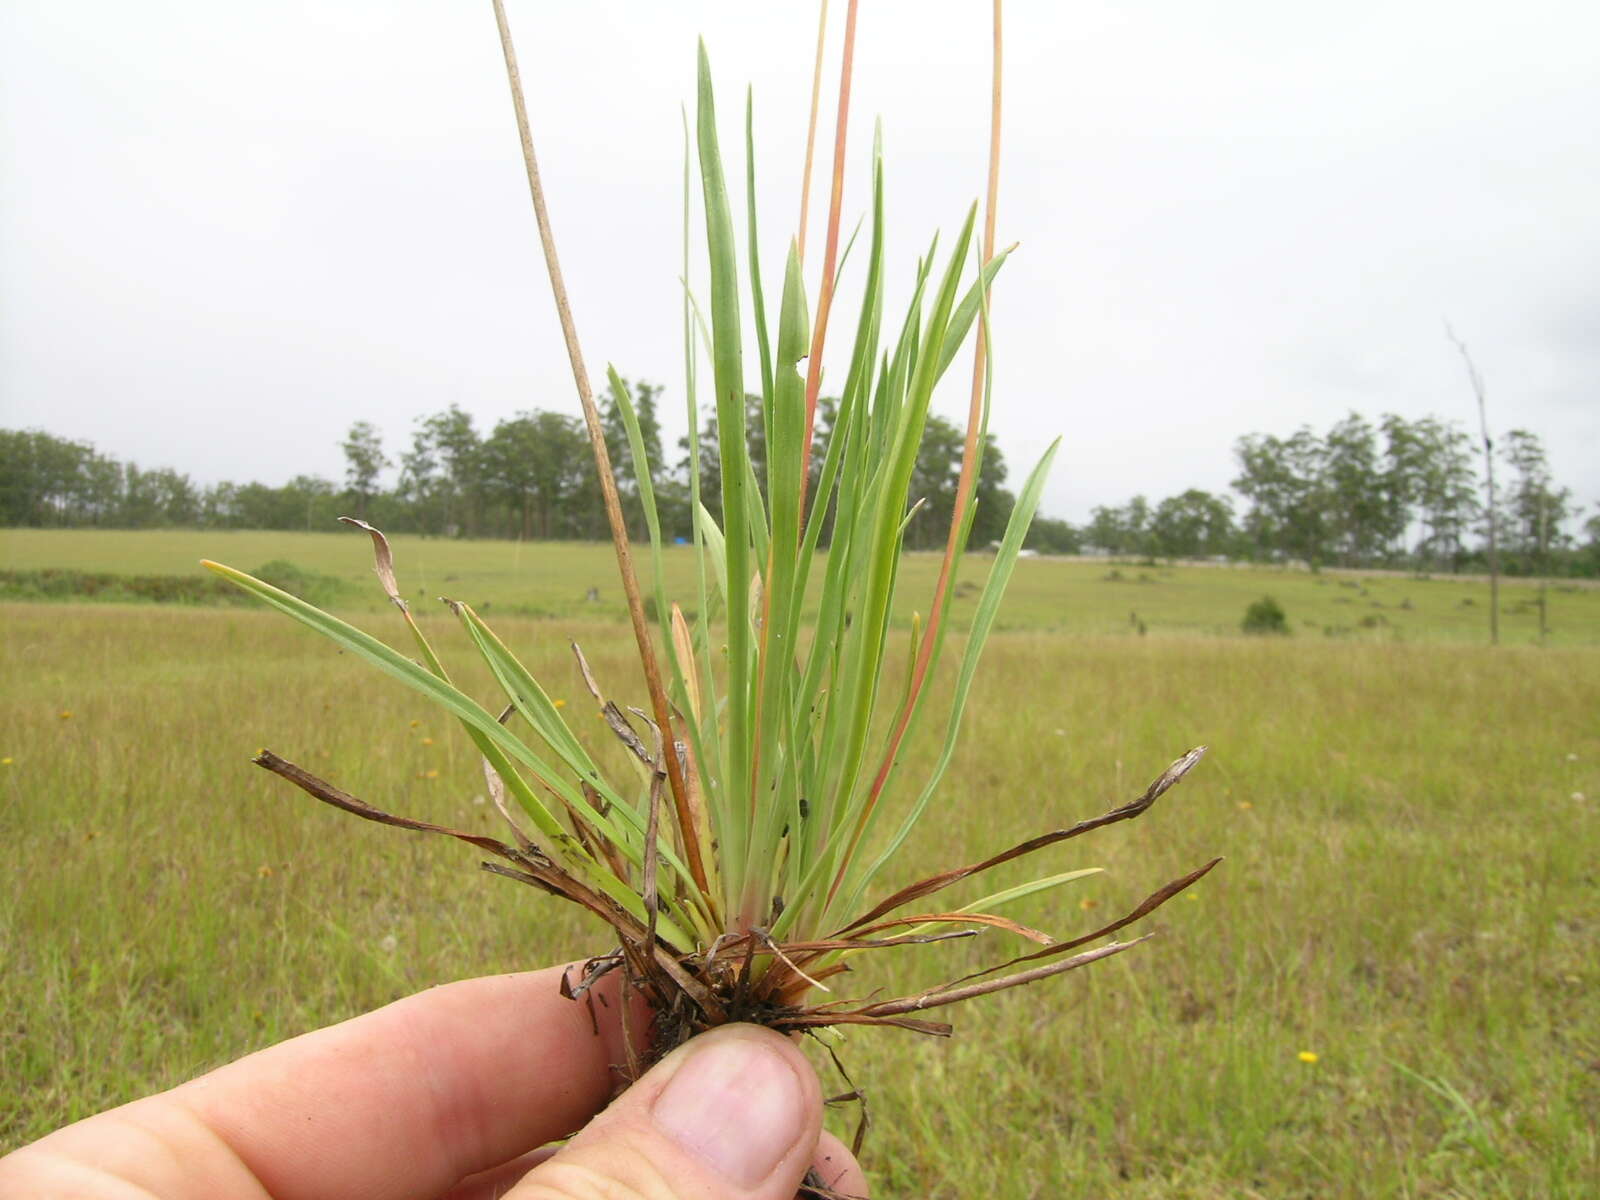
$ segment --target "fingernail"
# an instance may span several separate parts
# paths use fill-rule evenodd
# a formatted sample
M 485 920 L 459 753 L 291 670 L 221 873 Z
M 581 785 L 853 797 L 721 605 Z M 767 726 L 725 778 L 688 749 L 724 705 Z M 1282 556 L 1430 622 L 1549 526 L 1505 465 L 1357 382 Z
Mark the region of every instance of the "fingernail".
M 757 1034 L 730 1030 L 707 1035 L 701 1044 L 690 1043 L 687 1057 L 657 1098 L 652 1111 L 657 1125 L 671 1138 L 741 1187 L 752 1188 L 766 1180 L 799 1139 L 806 1126 L 805 1095 L 800 1079 L 778 1045 Z

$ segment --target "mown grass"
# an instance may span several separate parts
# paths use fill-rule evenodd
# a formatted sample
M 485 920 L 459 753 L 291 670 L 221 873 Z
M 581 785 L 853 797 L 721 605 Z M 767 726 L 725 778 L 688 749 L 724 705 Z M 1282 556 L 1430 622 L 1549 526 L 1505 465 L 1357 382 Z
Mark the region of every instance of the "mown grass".
M 896 869 L 904 879 L 1122 802 L 1186 746 L 1208 741 L 1213 753 L 1152 815 L 1055 851 L 1049 869 L 1098 864 L 1110 872 L 1019 907 L 1018 917 L 1061 933 L 1080 928 L 1218 852 L 1228 861 L 1159 917 L 1160 939 L 1090 971 L 956 1009 L 957 1035 L 948 1043 L 890 1030 L 853 1034 L 842 1054 L 877 1117 L 866 1154 L 881 1195 L 947 1197 L 1586 1196 L 1600 1179 L 1600 972 L 1595 800 L 1600 793 L 1600 650 L 1290 639 L 1013 632 L 995 637 L 941 803 Z M 372 826 L 320 807 L 247 763 L 264 744 L 397 811 L 485 828 L 494 824 L 466 741 L 423 703 L 278 617 L 249 611 L 116 606 L 0 605 L 0 831 L 7 848 L 0 895 L 0 1149 L 272 1041 L 449 978 L 520 968 L 596 951 L 601 931 L 547 897 L 474 871 L 467 849 Z M 564 640 L 575 635 L 614 692 L 638 696 L 627 641 L 611 621 L 502 619 L 501 632 L 571 705 L 587 705 Z M 932 983 L 994 957 L 1003 934 L 861 965 L 853 989 Z M 221 558 L 287 558 L 321 571 L 346 569 L 365 547 L 328 537 L 340 563 L 273 535 Z M 1027 581 L 1073 573 L 1080 596 L 1111 589 L 1104 564 L 1023 563 L 1021 624 L 1044 602 Z M 463 558 L 427 571 L 468 570 L 470 546 L 401 543 L 402 578 L 416 578 L 418 550 Z M 1140 596 L 1237 576 L 1198 568 L 1138 588 Z M 572 591 L 578 570 L 538 547 L 550 589 Z M 1353 589 L 1285 576 L 1284 603 Z M 1191 602 L 1236 617 L 1255 587 Z M 447 621 L 433 620 L 452 665 L 469 661 Z M 1423 593 L 1418 581 L 1386 579 L 1368 590 Z M 359 618 L 396 638 L 388 615 Z
M 1482 580 L 1381 574 L 1038 558 L 1020 561 L 1001 612 L 999 628 L 1077 633 L 1236 634 L 1247 607 L 1269 593 L 1283 605 L 1294 637 L 1392 641 L 1486 641 L 1489 591 Z M 247 570 L 270 560 L 279 560 L 356 585 L 330 601 L 341 611 L 381 611 L 385 603 L 370 574 L 367 541 L 359 532 L 177 531 L 10 530 L 0 533 L 0 570 L 67 569 L 135 574 L 203 575 L 198 560 L 209 557 Z M 442 594 L 470 603 L 488 618 L 507 615 L 621 620 L 626 610 L 609 546 L 568 542 L 526 544 L 397 536 L 393 540 L 406 594 L 426 613 Z M 1600 588 L 1563 582 L 1548 589 L 1548 645 L 1600 644 Z M 1537 587 L 1529 580 L 1504 580 L 1501 595 L 1501 638 L 1508 644 L 1534 644 L 1538 639 Z M 927 604 L 940 563 L 936 554 L 907 555 L 896 600 L 902 621 Z M 963 564 L 953 606 L 958 626 L 970 617 L 989 559 L 972 553 Z M 664 556 L 669 596 L 694 596 L 692 550 L 674 546 Z

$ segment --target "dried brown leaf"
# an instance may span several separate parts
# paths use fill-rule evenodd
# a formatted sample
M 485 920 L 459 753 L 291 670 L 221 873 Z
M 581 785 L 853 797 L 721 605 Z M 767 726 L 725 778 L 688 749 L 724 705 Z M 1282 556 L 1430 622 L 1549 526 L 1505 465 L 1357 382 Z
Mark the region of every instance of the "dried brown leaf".
M 1119 931 L 1148 915 L 1211 871 L 1223 860 L 1218 857 L 1180 878 L 1170 882 L 1149 895 L 1130 912 L 1090 933 L 1069 940 L 1058 942 L 1042 950 L 1030 953 L 964 977 L 945 986 L 949 987 L 1024 963 L 1058 955 Z
M 362 520 L 340 515 L 339 521 L 367 532 L 372 539 L 375 559 L 374 570 L 388 598 L 403 612 L 408 612 L 408 606 L 400 594 L 394 569 L 392 552 L 386 538 L 381 531 Z
M 1206 752 L 1207 747 L 1200 745 L 1176 760 L 1135 800 L 1095 818 L 1079 822 L 1068 828 L 1037 836 L 981 861 L 931 876 L 898 891 L 841 929 L 839 933 L 847 933 L 872 922 L 906 904 L 1001 864 L 1114 823 L 1135 818 L 1148 810 L 1156 800 L 1185 776 Z
M 696 660 L 694 655 L 692 638 L 687 622 L 679 605 L 674 602 L 671 606 L 671 628 L 674 650 L 682 672 L 692 718 L 698 723 L 701 715 L 701 697 Z
M 986 980 L 960 987 L 951 987 L 872 1005 L 860 1011 L 860 1015 L 872 1017 L 891 1016 L 960 1002 L 1061 974 L 1120 953 L 1152 937 L 1153 932 L 1127 942 L 1111 943 L 1070 958 L 997 979 Z

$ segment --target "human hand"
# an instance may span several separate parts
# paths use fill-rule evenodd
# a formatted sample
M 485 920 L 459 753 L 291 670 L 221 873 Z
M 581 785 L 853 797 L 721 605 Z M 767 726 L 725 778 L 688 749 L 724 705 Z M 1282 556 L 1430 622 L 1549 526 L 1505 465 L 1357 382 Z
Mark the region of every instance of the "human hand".
M 44 1200 L 414 1200 L 577 1200 L 603 1196 L 617 1200 L 790 1200 L 813 1165 L 829 1189 L 854 1195 L 866 1192 L 859 1166 L 835 1137 L 820 1131 L 821 1095 L 815 1074 L 793 1043 L 769 1030 L 738 1024 L 703 1034 L 671 1053 L 607 1107 L 624 1050 L 615 980 L 602 980 L 593 1007 L 558 995 L 562 967 L 539 972 L 475 979 L 431 989 L 360 1017 L 271 1047 L 168 1091 L 78 1122 L 0 1159 L 0 1197 Z M 581 1127 L 581 1132 L 554 1151 L 537 1149 Z

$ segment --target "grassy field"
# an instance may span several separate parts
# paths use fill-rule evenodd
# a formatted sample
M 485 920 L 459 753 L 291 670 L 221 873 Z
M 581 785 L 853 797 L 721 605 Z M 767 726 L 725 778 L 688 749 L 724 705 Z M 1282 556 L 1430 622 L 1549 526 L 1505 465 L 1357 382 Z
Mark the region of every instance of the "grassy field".
M 842 1056 L 871 1097 L 875 1122 L 865 1155 L 881 1197 L 1575 1197 L 1600 1189 L 1600 885 L 1594 854 L 1600 839 L 1600 596 L 1552 593 L 1553 646 L 1478 646 L 1487 588 L 1467 583 L 1136 566 L 1031 561 L 1019 574 L 1008 630 L 994 639 L 938 816 L 925 823 L 898 870 L 905 879 L 1125 801 L 1187 746 L 1206 741 L 1213 753 L 1153 814 L 1056 851 L 1049 869 L 1102 864 L 1109 872 L 1017 909 L 1019 919 L 1068 933 L 1217 853 L 1228 861 L 1154 921 L 1161 938 L 1092 970 L 953 1010 L 958 1033 L 947 1043 L 889 1029 L 852 1034 Z M 599 930 L 544 896 L 476 871 L 471 850 L 372 826 L 317 806 L 247 761 L 264 744 L 399 812 L 490 828 L 469 744 L 422 703 L 279 617 L 242 609 L 8 603 L 0 611 L 0 832 L 8 851 L 0 904 L 0 1149 L 267 1043 L 446 979 L 541 964 L 598 950 Z M 402 578 L 504 610 L 524 602 L 561 619 L 501 618 L 501 634 L 575 706 L 586 704 L 565 641 L 576 636 L 612 691 L 637 694 L 618 625 L 581 614 L 591 579 L 609 619 L 617 589 L 595 548 L 482 546 L 399 541 Z M 361 580 L 368 567 L 362 540 L 308 535 L 78 535 L 10 536 L 7 565 L 179 572 L 203 552 L 249 568 L 276 557 Z M 858 988 L 931 983 L 993 958 L 995 947 L 957 943 L 861 967 Z M 1297 629 L 1293 639 L 1219 637 L 1263 590 L 1279 596 Z M 1526 591 L 1507 589 L 1507 641 L 1527 643 Z M 1321 629 L 1371 612 L 1395 623 L 1345 640 Z M 451 662 L 466 662 L 459 638 L 433 618 Z M 358 617 L 398 641 L 389 615 Z M 1152 636 L 1130 633 L 1131 608 Z
M 1475 642 L 1487 637 L 1488 587 L 1480 580 L 1259 568 L 1232 568 L 1040 558 L 1020 562 L 1001 617 L 1001 628 L 1077 633 L 1126 633 L 1143 625 L 1150 633 L 1235 634 L 1247 605 L 1268 593 L 1280 601 L 1299 636 Z M 356 531 L 325 533 L 151 531 L 147 532 L 0 530 L 0 571 L 49 567 L 134 574 L 198 574 L 200 558 L 211 558 L 248 571 L 277 559 L 345 580 L 353 586 L 346 606 L 379 613 L 385 604 L 371 577 L 367 539 Z M 486 614 L 622 619 L 623 600 L 608 546 L 580 543 L 469 542 L 400 536 L 393 539 L 407 593 L 425 613 L 440 594 L 466 601 Z M 1564 583 L 1548 589 L 1550 645 L 1600 644 L 1600 588 Z M 1502 638 L 1511 645 L 1538 641 L 1537 588 L 1519 579 L 1502 584 Z M 903 614 L 925 605 L 938 569 L 937 555 L 909 555 L 900 594 Z M 680 547 L 664 555 L 669 595 L 693 596 L 691 551 Z M 956 606 L 958 619 L 970 612 L 987 560 L 974 554 L 965 566 Z

